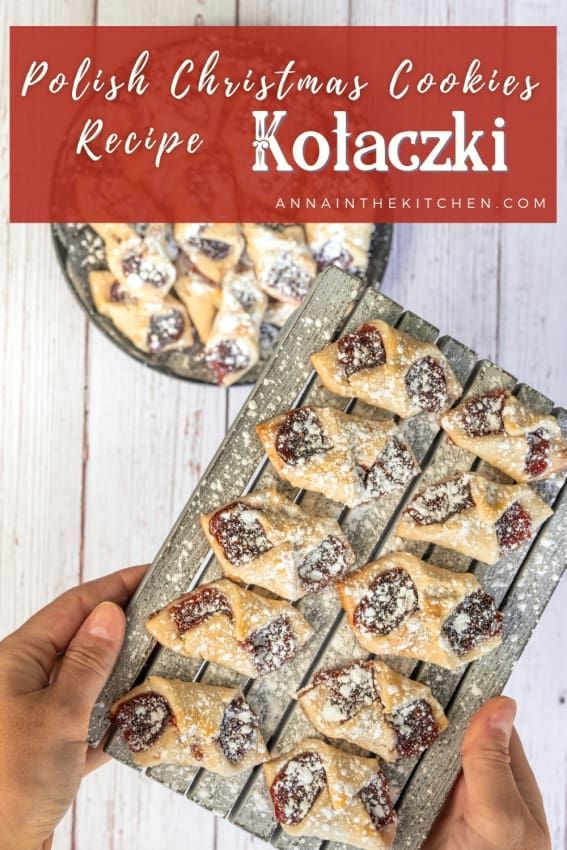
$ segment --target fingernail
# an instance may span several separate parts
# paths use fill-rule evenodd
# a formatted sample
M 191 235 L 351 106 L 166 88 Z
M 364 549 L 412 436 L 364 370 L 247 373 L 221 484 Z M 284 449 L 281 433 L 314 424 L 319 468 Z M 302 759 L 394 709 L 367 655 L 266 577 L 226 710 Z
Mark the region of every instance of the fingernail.
M 507 697 L 503 697 L 498 699 L 490 715 L 489 720 L 490 725 L 494 728 L 504 731 L 508 737 L 511 735 L 514 723 L 517 707 L 515 701 Z
M 122 618 L 119 613 L 120 609 L 113 602 L 102 602 L 90 614 L 84 624 L 83 629 L 90 635 L 113 643 L 120 639 L 122 635 Z

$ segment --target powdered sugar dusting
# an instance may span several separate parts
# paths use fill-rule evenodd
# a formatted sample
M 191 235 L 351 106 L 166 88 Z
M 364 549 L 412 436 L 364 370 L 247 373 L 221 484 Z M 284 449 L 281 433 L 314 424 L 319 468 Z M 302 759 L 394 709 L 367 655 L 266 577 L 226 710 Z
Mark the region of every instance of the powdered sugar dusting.
M 353 622 L 355 626 L 373 634 L 385 635 L 389 633 L 410 615 L 416 612 L 419 606 L 419 599 L 417 589 L 409 574 L 399 567 L 381 572 L 371 583 L 369 593 L 358 603 L 353 615 Z
M 405 511 L 417 525 L 427 525 L 445 522 L 451 517 L 474 507 L 470 483 L 470 477 L 465 473 L 448 480 L 432 484 L 412 499 Z

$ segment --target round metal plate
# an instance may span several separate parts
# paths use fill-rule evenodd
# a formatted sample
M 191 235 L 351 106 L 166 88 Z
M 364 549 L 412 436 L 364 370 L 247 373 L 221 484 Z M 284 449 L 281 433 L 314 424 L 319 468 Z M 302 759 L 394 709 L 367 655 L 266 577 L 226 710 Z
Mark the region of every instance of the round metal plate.
M 197 342 L 191 349 L 166 351 L 156 356 L 141 351 L 115 327 L 111 320 L 99 314 L 94 306 L 88 281 L 89 271 L 107 268 L 103 242 L 87 224 L 53 224 L 52 231 L 54 246 L 66 280 L 82 307 L 96 326 L 124 352 L 146 366 L 173 377 L 199 383 L 215 384 L 212 376 L 201 355 L 202 345 Z M 393 228 L 392 224 L 376 224 L 372 238 L 367 276 L 368 282 L 379 289 L 384 275 L 390 252 Z M 265 361 L 271 353 L 271 349 L 279 331 L 271 325 L 265 326 L 261 362 L 238 382 L 244 384 L 254 383 Z

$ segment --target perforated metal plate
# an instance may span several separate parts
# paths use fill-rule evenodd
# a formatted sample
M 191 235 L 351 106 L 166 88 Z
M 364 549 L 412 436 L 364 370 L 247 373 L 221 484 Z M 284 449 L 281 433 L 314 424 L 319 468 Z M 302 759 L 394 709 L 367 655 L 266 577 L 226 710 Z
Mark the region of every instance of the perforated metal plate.
M 307 403 L 330 405 L 375 419 L 386 414 L 357 401 L 340 399 L 319 386 L 310 366 L 309 355 L 328 341 L 370 319 L 380 318 L 422 340 L 436 340 L 463 384 L 465 396 L 503 385 L 537 409 L 547 413 L 554 408 L 552 402 L 450 337 L 438 338 L 438 329 L 356 280 L 333 268 L 322 275 L 294 321 L 282 334 L 276 351 L 158 555 L 150 573 L 129 607 L 127 636 L 119 662 L 93 713 L 90 737 L 94 744 L 107 731 L 109 704 L 149 673 L 242 687 L 259 718 L 272 754 L 284 751 L 303 736 L 314 732 L 291 696 L 317 669 L 364 655 L 347 626 L 333 588 L 295 603 L 315 628 L 315 636 L 290 665 L 264 679 L 250 680 L 217 666 L 184 658 L 155 646 L 144 626 L 147 615 L 197 584 L 220 577 L 221 570 L 198 526 L 198 515 L 260 486 L 277 486 L 313 512 L 336 517 L 351 541 L 360 565 L 396 547 L 395 524 L 405 504 L 419 486 L 458 471 L 477 468 L 490 478 L 506 480 L 500 473 L 450 442 L 440 430 L 434 416 L 423 414 L 401 424 L 423 470 L 402 495 L 348 510 L 320 495 L 294 490 L 280 481 L 266 459 L 253 430 L 256 423 L 296 405 Z M 565 568 L 564 542 L 567 535 L 567 489 L 562 475 L 534 486 L 555 511 L 531 543 L 491 568 L 435 546 L 405 542 L 404 548 L 432 563 L 456 570 L 472 570 L 506 615 L 505 641 L 495 652 L 455 672 L 424 663 L 389 657 L 387 662 L 402 672 L 428 684 L 446 710 L 451 725 L 441 737 L 421 758 L 386 766 L 397 801 L 399 824 L 396 847 L 416 849 L 421 845 L 459 770 L 459 744 L 467 721 L 483 701 L 501 691 Z M 225 779 L 204 770 L 163 767 L 146 770 L 147 775 L 282 849 L 298 844 L 276 825 L 259 768 Z M 130 757 L 119 736 L 113 735 L 106 748 L 113 756 L 130 765 Z M 301 848 L 316 850 L 330 842 L 301 838 Z M 567 412 L 553 410 L 563 429 L 567 432 Z

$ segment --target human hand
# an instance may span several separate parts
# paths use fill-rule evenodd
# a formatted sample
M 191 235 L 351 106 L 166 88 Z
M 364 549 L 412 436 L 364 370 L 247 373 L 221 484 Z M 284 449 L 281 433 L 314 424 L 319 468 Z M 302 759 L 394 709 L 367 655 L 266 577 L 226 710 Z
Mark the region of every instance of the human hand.
M 462 758 L 462 771 L 422 850 L 551 850 L 550 838 L 542 798 L 536 780 L 525 755 L 519 736 L 513 726 L 516 710 L 514 700 L 498 696 L 486 703 L 474 716 L 465 734 L 461 750 Z
M 125 619 L 121 606 L 127 602 L 144 574 L 145 567 L 133 567 L 71 589 L 34 615 L 20 628 L 0 642 L 0 830 L 2 850 L 48 850 L 52 843 L 53 831 L 74 799 L 82 777 L 108 759 L 101 748 L 88 748 L 87 735 L 90 712 L 115 663 L 124 637 Z

